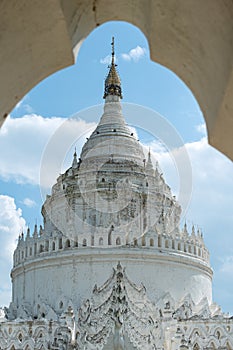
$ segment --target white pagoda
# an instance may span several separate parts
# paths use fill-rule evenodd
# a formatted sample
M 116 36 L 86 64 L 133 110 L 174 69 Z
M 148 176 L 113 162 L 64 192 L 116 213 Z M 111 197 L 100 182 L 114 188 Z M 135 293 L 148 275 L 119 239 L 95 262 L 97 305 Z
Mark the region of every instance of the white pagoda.
M 83 147 L 79 159 L 75 151 L 71 167 L 58 178 L 42 207 L 44 224 L 38 230 L 36 225 L 32 235 L 29 230 L 20 236 L 14 254 L 14 265 L 11 273 L 13 290 L 11 305 L 0 312 L 0 349 L 9 350 L 49 349 L 114 350 L 155 349 L 164 350 L 233 349 L 233 322 L 212 300 L 212 270 L 209 263 L 209 254 L 199 230 L 189 233 L 186 225 L 180 230 L 181 208 L 158 168 L 153 166 L 150 153 L 145 157 L 142 146 L 126 124 L 122 113 L 120 101 L 122 97 L 121 82 L 115 67 L 114 41 L 112 47 L 112 60 L 105 83 L 104 100 L 104 112 L 96 128 Z

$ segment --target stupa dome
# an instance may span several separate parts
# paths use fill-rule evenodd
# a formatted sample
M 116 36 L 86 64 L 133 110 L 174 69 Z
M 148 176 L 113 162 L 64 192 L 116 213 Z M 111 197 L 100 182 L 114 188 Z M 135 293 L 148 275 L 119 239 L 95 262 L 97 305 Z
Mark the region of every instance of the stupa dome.
M 12 301 L 1 327 L 15 330 L 8 340 L 0 340 L 0 348 L 19 349 L 91 349 L 108 350 L 161 349 L 166 350 L 189 349 L 201 349 L 212 341 L 210 331 L 222 321 L 221 332 L 227 332 L 228 327 L 233 327 L 232 322 L 224 316 L 218 306 L 212 302 L 212 271 L 209 261 L 209 252 L 205 246 L 202 233 L 193 227 L 190 234 L 186 224 L 180 229 L 181 208 L 164 179 L 158 167 L 153 165 L 150 152 L 145 155 L 143 148 L 126 123 L 121 108 L 121 85 L 119 76 L 115 69 L 113 40 L 112 61 L 105 83 L 105 99 L 104 112 L 96 128 L 84 145 L 79 158 L 75 149 L 72 164 L 57 180 L 42 206 L 43 224 L 39 229 L 35 226 L 33 234 L 28 231 L 20 236 L 14 255 L 14 265 L 11 273 L 13 288 Z M 209 321 L 211 325 L 198 343 L 194 331 L 198 327 L 203 330 Z M 226 349 L 232 349 L 232 335 L 225 339 Z M 14 344 L 13 334 L 18 338 Z M 28 326 L 31 333 L 26 336 Z
M 161 297 L 168 289 L 176 302 L 186 295 L 190 295 L 196 304 L 205 298 L 211 303 L 212 297 L 212 271 L 209 265 L 209 255 L 200 232 L 189 234 L 187 228 L 180 230 L 180 220 L 181 208 L 164 179 L 158 168 L 153 166 L 150 152 L 145 155 L 142 146 L 127 125 L 122 112 L 118 89 L 106 94 L 103 114 L 96 128 L 83 146 L 79 159 L 75 150 L 72 166 L 57 178 L 57 183 L 53 186 L 51 195 L 47 196 L 42 208 L 44 223 L 39 232 L 35 229 L 32 236 L 20 240 L 14 256 L 14 267 L 12 272 L 15 300 L 17 307 L 26 300 L 30 305 L 40 304 L 45 298 L 58 313 L 57 299 L 61 299 L 64 305 L 66 300 L 73 300 L 75 292 L 75 302 L 79 305 L 84 296 L 92 289 L 93 281 L 99 285 L 110 272 L 120 262 L 129 275 L 133 275 L 138 283 L 143 282 L 151 299 Z M 31 281 L 36 288 L 33 293 L 27 288 L 23 292 L 21 282 L 22 278 Z M 65 281 L 64 291 L 60 288 L 61 278 Z M 60 290 L 61 295 L 54 296 L 53 290 Z M 75 283 L 86 275 L 84 283 Z M 59 265 L 59 279 L 54 271 Z M 46 265 L 46 282 L 42 272 Z M 110 73 L 114 66 L 114 50 Z M 33 275 L 31 268 L 33 264 Z

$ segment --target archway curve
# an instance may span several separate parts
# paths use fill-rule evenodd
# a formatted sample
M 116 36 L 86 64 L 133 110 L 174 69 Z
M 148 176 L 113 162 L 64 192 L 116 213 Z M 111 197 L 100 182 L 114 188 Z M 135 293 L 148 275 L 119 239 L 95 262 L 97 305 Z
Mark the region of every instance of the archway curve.
M 233 121 L 231 116 L 233 112 L 233 44 L 231 39 L 233 28 L 232 18 L 233 12 L 233 4 L 230 0 L 223 2 L 216 0 L 209 2 L 196 1 L 191 4 L 180 0 L 174 3 L 160 0 L 142 2 L 137 0 L 132 3 L 121 0 L 111 4 L 103 0 L 91 2 L 84 0 L 80 2 L 74 0 L 68 2 L 64 0 L 58 2 L 52 0 L 49 4 L 41 2 L 30 4 L 23 0 L 18 7 L 10 2 L 4 2 L 2 14 L 1 45 L 0 69 L 2 84 L 0 91 L 1 101 L 0 120 L 3 121 L 18 101 L 33 87 L 41 80 L 62 68 L 74 64 L 74 56 L 71 50 L 79 48 L 88 34 L 99 25 L 111 20 L 117 20 L 129 22 L 140 28 L 147 38 L 150 46 L 151 59 L 167 67 L 177 74 L 192 90 L 204 113 L 209 135 L 209 143 L 233 159 L 232 135 L 233 131 Z M 15 57 L 19 58 L 15 64 Z

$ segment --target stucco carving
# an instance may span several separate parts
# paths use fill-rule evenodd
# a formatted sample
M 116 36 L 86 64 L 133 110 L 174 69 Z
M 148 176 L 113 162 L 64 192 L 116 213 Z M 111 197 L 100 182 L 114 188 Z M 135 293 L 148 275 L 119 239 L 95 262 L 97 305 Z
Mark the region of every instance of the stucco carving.
M 209 255 L 204 243 L 202 233 L 193 227 L 190 235 L 186 226 L 179 228 L 181 208 L 156 166 L 155 170 L 148 153 L 146 162 L 141 146 L 128 129 L 121 111 L 119 90 L 109 86 L 105 91 L 106 102 L 103 115 L 97 127 L 83 147 L 79 164 L 75 152 L 72 166 L 58 178 L 42 208 L 44 227 L 35 228 L 31 236 L 29 229 L 20 235 L 14 255 L 14 266 L 11 273 L 13 288 L 12 304 L 0 313 L 0 349 L 53 349 L 108 350 L 114 348 L 118 350 L 152 349 L 171 350 L 211 347 L 232 349 L 232 319 L 222 313 L 220 308 L 212 302 L 212 272 L 209 262 Z
M 8 350 L 13 347 L 21 349 L 40 349 L 63 349 L 102 350 L 112 336 L 113 350 L 125 350 L 125 340 L 127 335 L 130 342 L 126 349 L 162 349 L 166 350 L 189 349 L 196 349 L 198 344 L 199 349 L 212 349 L 213 344 L 218 349 L 233 349 L 233 321 L 226 315 L 222 313 L 220 308 L 214 304 L 209 305 L 207 299 L 203 299 L 199 304 L 195 304 L 189 294 L 177 303 L 169 293 L 165 293 L 155 302 L 151 302 L 147 295 L 146 289 L 142 284 L 138 286 L 129 279 L 124 268 L 119 262 L 105 283 L 99 287 L 95 284 L 91 297 L 83 301 L 80 307 L 76 308 L 70 300 L 67 304 L 67 308 L 60 314 L 56 314 L 53 320 L 49 319 L 52 309 L 47 303 L 43 303 L 41 308 L 46 314 L 40 312 L 37 319 L 23 311 L 21 315 L 22 319 L 9 320 L 10 315 L 9 310 L 0 309 L 0 347 Z
M 93 291 L 93 296 L 91 300 L 86 300 L 80 308 L 79 317 L 79 323 L 80 337 L 85 339 L 85 343 L 86 349 L 91 349 L 98 339 L 97 349 L 102 349 L 110 334 L 113 333 L 114 345 L 114 349 L 124 349 L 124 334 L 127 334 L 130 340 L 135 347 L 139 349 L 155 349 L 155 344 L 158 344 L 158 340 L 161 336 L 161 327 L 159 327 L 160 320 L 158 311 L 154 305 L 150 302 L 146 295 L 145 287 L 142 284 L 139 288 L 127 278 L 125 271 L 119 263 L 113 271 L 111 278 L 100 288 L 95 287 Z

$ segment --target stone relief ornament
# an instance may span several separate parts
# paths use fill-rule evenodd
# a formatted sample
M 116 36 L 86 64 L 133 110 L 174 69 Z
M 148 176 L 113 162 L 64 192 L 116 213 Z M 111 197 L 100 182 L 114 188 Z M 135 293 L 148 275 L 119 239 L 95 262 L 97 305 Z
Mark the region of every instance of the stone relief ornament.
M 148 350 L 213 349 L 213 343 L 216 349 L 233 350 L 233 340 L 231 328 L 232 323 L 227 315 L 223 314 L 217 304 L 208 305 L 208 299 L 204 298 L 196 305 L 189 293 L 176 304 L 171 294 L 166 292 L 158 299 L 152 303 L 147 296 L 145 285 L 135 285 L 128 277 L 125 270 L 119 261 L 117 268 L 113 268 L 112 273 L 103 285 L 99 287 L 95 285 L 92 294 L 89 299 L 84 300 L 79 309 L 70 299 L 67 303 L 66 309 L 61 314 L 57 314 L 45 301 L 41 301 L 40 307 L 36 319 L 32 320 L 35 310 L 31 310 L 26 303 L 16 310 L 13 302 L 8 310 L 0 309 L 0 321 L 3 326 L 0 330 L 0 348 L 8 350 L 14 349 L 34 349 L 39 350 L 43 349 L 64 350 L 105 350 L 110 348 L 114 350 L 129 350 L 143 349 Z M 17 313 L 19 315 L 13 321 L 9 320 Z
M 92 299 L 84 301 L 79 311 L 78 326 L 80 342 L 83 344 L 83 348 L 88 350 L 93 348 L 101 350 L 107 342 L 109 335 L 113 333 L 113 340 L 114 350 L 121 350 L 125 349 L 125 335 L 127 335 L 131 343 L 138 349 L 156 349 L 159 341 L 162 337 L 162 330 L 158 311 L 146 295 L 146 288 L 142 285 L 139 287 L 130 281 L 120 263 L 118 263 L 117 268 L 113 270 L 111 277 L 100 287 L 94 286 Z
M 103 114 L 96 128 L 84 144 L 79 159 L 75 150 L 72 166 L 59 176 L 51 191 L 51 195 L 46 195 L 42 208 L 43 224 L 38 230 L 36 223 L 32 232 L 20 233 L 14 254 L 11 275 L 13 287 L 12 300 L 9 308 L 0 309 L 0 350 L 128 350 L 205 350 L 210 349 L 233 350 L 233 318 L 223 314 L 217 305 L 212 303 L 212 272 L 209 259 L 209 253 L 204 243 L 201 231 L 193 226 L 190 233 L 186 225 L 180 230 L 181 207 L 165 181 L 158 164 L 154 167 L 149 150 L 146 160 L 144 150 L 125 122 L 120 101 L 122 97 L 120 79 L 116 69 L 113 39 L 112 44 L 112 61 L 105 83 L 104 97 L 105 101 Z M 55 133 L 45 152 L 46 156 L 41 163 L 41 185 L 48 176 L 47 158 L 50 151 L 54 152 Z M 90 288 L 91 278 L 96 278 L 93 284 L 106 279 L 102 286 L 95 285 L 92 295 Z M 143 282 L 147 286 L 134 284 L 127 276 L 129 270 L 131 277 Z M 100 273 L 109 269 L 110 265 L 115 267 L 109 277 Z M 185 176 L 185 192 L 180 191 L 187 197 L 187 176 Z M 168 132 L 168 136 L 175 135 Z

